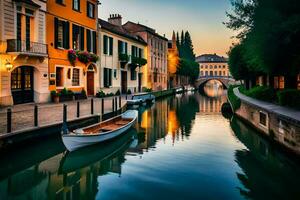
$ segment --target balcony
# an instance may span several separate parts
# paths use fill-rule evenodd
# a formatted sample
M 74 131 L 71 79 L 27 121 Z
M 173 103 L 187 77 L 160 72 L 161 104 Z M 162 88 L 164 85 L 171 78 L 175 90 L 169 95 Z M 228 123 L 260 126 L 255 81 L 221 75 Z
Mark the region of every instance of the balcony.
M 25 41 L 21 40 L 14 39 L 10 39 L 8 40 L 7 41 L 7 48 L 6 52 L 9 53 L 14 53 L 27 55 L 40 56 L 47 56 L 47 45 L 45 44 L 34 42 Z

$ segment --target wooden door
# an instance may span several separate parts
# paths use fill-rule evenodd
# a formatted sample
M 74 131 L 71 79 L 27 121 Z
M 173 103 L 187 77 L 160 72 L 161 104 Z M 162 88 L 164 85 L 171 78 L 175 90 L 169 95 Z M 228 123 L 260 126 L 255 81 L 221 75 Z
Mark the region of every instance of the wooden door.
M 121 71 L 121 92 L 122 94 L 126 94 L 127 92 L 127 71 Z
M 88 71 L 87 74 L 87 95 L 89 96 L 93 96 L 94 94 L 94 72 L 90 71 Z
M 33 102 L 33 94 L 34 96 L 33 87 L 33 69 L 32 67 L 22 66 L 24 67 L 19 67 L 12 72 L 11 75 L 11 88 L 14 104 L 19 104 Z

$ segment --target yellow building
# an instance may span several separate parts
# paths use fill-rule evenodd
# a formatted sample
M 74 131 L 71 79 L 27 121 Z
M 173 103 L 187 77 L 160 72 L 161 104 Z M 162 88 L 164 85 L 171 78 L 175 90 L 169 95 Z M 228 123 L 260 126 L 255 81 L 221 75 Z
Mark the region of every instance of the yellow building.
M 47 19 L 46 23 L 47 29 L 47 39 L 49 58 L 49 85 L 50 91 L 56 90 L 59 91 L 66 88 L 76 92 L 83 90 L 87 91 L 87 95 L 95 95 L 97 86 L 100 77 L 97 68 L 97 63 L 93 60 L 87 58 L 93 55 L 97 54 L 97 23 L 98 17 L 97 0 L 56 0 L 56 1 L 47 1 Z M 77 58 L 74 57 L 75 51 L 79 52 Z M 74 62 L 68 58 L 73 55 Z
M 227 77 L 231 76 L 229 70 L 228 62 L 226 58 L 219 56 L 215 54 L 205 54 L 197 57 L 195 61 L 199 63 L 200 72 L 199 76 L 202 77 L 214 77 L 218 76 L 223 77 Z
M 22 1 L 10 0 L 0 0 L 0 106 L 26 103 L 33 102 L 45 102 L 49 100 L 48 79 L 48 57 L 46 41 L 46 34 L 47 28 L 45 24 L 47 5 L 45 1 L 33 0 Z
M 100 89 L 106 93 L 115 92 L 119 90 L 123 94 L 128 92 L 129 89 L 132 92 L 141 92 L 142 86 L 142 68 L 139 64 L 134 62 L 140 59 L 144 59 L 146 62 L 147 52 L 147 43 L 140 37 L 130 33 L 122 26 L 122 16 L 115 14 L 117 15 L 111 15 L 108 21 L 99 20 L 100 30 L 101 68 L 100 66 L 101 75 L 102 79 L 100 85 Z

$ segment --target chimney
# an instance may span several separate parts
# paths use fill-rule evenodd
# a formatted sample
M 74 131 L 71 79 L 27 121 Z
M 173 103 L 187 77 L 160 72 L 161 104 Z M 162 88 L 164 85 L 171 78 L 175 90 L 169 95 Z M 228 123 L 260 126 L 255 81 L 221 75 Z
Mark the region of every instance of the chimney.
M 119 26 L 122 26 L 122 16 L 118 14 L 111 14 L 108 20 L 109 23 L 112 24 Z

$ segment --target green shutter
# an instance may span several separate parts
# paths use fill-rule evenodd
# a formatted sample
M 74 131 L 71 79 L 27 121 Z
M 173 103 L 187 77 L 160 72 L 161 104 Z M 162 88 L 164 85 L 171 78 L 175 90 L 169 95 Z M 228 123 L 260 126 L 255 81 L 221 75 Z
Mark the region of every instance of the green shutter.
M 93 47 L 93 53 L 97 54 L 97 42 L 96 31 L 93 31 L 93 45 L 92 43 Z
M 113 38 L 111 37 L 109 37 L 109 55 L 113 55 Z
M 55 33 L 54 38 L 54 47 L 57 48 L 58 48 L 58 18 L 55 17 L 54 20 L 54 35 Z
M 128 54 L 128 43 L 126 41 L 125 46 L 125 54 L 129 55 Z
M 122 43 L 122 41 L 118 40 L 118 52 L 119 54 L 123 54 Z
M 64 39 L 63 43 L 64 45 L 62 46 L 66 49 L 69 49 L 70 47 L 70 25 L 68 21 L 66 22 L 64 22 Z
M 88 29 L 86 29 L 86 33 L 87 47 L 87 51 L 90 52 L 91 52 L 91 44 L 92 46 L 91 41 L 91 31 Z
M 105 34 L 103 37 L 103 52 L 104 54 L 108 54 L 108 49 L 107 48 L 108 42 L 108 38 Z
M 84 51 L 84 27 L 80 27 L 80 50 Z

